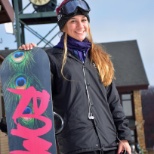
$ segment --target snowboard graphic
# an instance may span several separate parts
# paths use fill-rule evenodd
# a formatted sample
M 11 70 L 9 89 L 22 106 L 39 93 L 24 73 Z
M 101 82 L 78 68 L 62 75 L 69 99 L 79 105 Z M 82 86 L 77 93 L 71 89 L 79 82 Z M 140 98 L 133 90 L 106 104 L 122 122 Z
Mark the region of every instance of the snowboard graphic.
M 53 111 L 51 90 L 51 86 L 50 65 L 48 57 L 45 51 L 41 49 L 36 47 L 29 51 L 18 50 L 12 53 L 6 57 L 2 64 L 0 73 L 5 106 L 5 110 L 7 125 L 7 130 L 9 142 L 9 148 L 10 154 L 55 154 L 57 153 L 56 149 L 55 132 Z

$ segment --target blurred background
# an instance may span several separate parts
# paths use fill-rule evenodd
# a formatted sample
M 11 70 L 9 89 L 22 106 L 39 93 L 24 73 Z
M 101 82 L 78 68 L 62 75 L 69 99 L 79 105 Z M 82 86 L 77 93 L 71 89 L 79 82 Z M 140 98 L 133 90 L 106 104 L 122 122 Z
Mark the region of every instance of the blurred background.
M 153 123 L 154 111 L 154 57 L 154 0 L 103 0 L 87 0 L 87 1 L 91 8 L 90 17 L 90 24 L 94 42 L 99 43 L 104 45 L 113 58 L 113 62 L 115 65 L 116 73 L 117 77 L 116 84 L 126 116 L 129 119 L 133 142 L 132 147 L 132 153 L 145 153 L 154 154 L 154 121 Z M 36 43 L 38 47 L 45 48 L 51 47 L 57 44 L 61 35 L 58 27 L 56 23 L 56 17 L 55 8 L 63 1 L 61 0 L 0 0 L 0 19 L 2 21 L 4 17 L 3 10 L 4 8 L 1 3 L 9 2 L 14 12 L 12 13 L 13 17 L 12 22 L 7 23 L 7 22 L 0 23 L 0 65 L 5 57 L 10 53 L 17 49 L 22 43 Z M 0 153 L 8 154 L 8 145 L 7 136 L 3 134 L 0 134 L 0 148 Z M 0 108 L 0 118 L 4 118 L 0 125 L 0 129 L 4 120 L 6 125 L 4 106 L 3 94 L 1 91 Z M 42 3 L 38 5 L 37 2 Z M 35 19 L 33 15 L 35 15 Z

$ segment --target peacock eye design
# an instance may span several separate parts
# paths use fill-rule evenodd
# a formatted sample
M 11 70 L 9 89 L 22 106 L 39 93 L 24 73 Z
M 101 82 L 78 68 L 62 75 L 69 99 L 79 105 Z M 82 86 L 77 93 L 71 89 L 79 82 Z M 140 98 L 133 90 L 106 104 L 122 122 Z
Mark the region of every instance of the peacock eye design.
M 22 60 L 23 62 L 24 56 L 24 52 L 20 51 L 16 51 L 18 52 L 13 53 L 12 58 L 13 61 L 17 63 L 21 62 Z
M 29 128 L 33 128 L 34 124 L 34 121 L 35 119 L 29 116 L 26 115 L 33 114 L 33 110 L 32 106 L 28 106 L 24 109 L 23 114 L 23 116 L 18 119 L 18 122 L 23 126 L 25 126 Z
M 23 113 L 24 114 L 28 114 L 32 113 L 32 108 L 28 106 L 29 107 L 26 107 Z
M 19 77 L 17 77 L 15 81 L 16 90 L 17 89 L 26 89 L 27 81 L 25 77 L 21 76 Z

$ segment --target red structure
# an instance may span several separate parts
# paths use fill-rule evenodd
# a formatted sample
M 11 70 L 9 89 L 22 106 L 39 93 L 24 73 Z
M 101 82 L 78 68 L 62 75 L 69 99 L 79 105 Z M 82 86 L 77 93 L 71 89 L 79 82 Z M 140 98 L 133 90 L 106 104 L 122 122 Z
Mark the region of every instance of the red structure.
M 1 16 L 0 20 L 0 24 L 1 24 L 9 22 L 14 22 L 14 11 L 9 1 L 10 0 L 0 0 L 0 18 Z

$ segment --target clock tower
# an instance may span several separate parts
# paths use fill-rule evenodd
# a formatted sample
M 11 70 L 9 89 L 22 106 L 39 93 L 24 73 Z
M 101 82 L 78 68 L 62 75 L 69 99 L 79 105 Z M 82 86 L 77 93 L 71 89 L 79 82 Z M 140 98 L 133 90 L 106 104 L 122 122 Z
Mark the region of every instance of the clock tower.
M 17 48 L 18 47 L 21 45 L 26 43 L 25 40 L 25 30 L 27 30 L 37 37 L 39 40 L 40 41 L 36 44 L 38 45 L 43 42 L 45 44 L 44 47 L 51 47 L 53 46 L 51 42 L 56 35 L 58 35 L 59 31 L 55 33 L 54 31 L 53 39 L 47 40 L 47 36 L 54 30 L 56 29 L 57 25 L 57 19 L 55 9 L 57 5 L 57 0 L 12 0 L 13 7 L 15 12 L 15 32 L 17 44 Z M 44 36 L 42 36 L 33 28 L 31 28 L 31 26 L 36 25 L 43 25 L 45 24 L 52 24 L 56 25 Z M 27 12 L 30 10 L 32 12 Z

